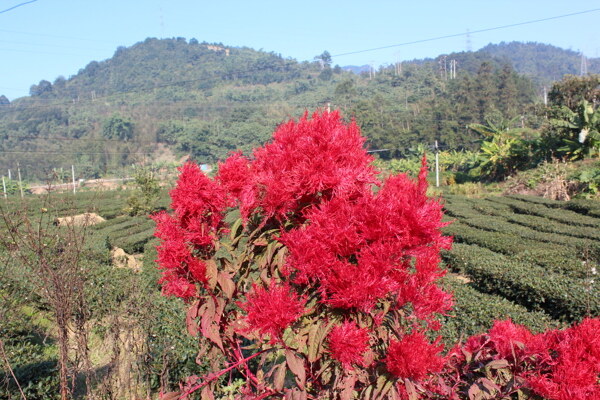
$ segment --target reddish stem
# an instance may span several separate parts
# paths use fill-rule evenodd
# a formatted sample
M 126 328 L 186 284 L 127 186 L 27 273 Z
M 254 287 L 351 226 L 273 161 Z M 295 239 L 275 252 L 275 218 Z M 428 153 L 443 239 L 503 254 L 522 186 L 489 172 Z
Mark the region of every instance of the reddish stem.
M 239 361 L 233 364 L 229 367 L 215 374 L 203 382 L 189 389 L 184 393 L 179 396 L 179 399 L 183 399 L 190 394 L 205 386 L 209 383 L 217 379 L 228 372 L 242 364 L 246 363 L 250 360 L 267 351 L 272 349 L 266 349 L 261 351 Z

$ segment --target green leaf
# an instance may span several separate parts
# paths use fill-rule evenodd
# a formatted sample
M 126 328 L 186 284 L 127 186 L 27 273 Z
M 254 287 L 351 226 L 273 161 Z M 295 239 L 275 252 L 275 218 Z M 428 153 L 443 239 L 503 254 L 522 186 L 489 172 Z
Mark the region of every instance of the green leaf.
M 323 346 L 323 342 L 330 329 L 333 324 L 333 322 L 326 324 L 321 321 L 315 321 L 311 326 L 308 337 L 308 347 L 307 356 L 308 362 L 312 363 L 318 360 L 321 356 L 321 351 Z
M 239 241 L 239 237 L 243 231 L 242 220 L 243 219 L 239 218 L 235 220 L 235 222 L 231 225 L 230 232 L 230 239 L 232 243 L 235 243 L 238 239 Z M 239 234 L 238 229 L 239 231 L 241 226 L 242 230 Z

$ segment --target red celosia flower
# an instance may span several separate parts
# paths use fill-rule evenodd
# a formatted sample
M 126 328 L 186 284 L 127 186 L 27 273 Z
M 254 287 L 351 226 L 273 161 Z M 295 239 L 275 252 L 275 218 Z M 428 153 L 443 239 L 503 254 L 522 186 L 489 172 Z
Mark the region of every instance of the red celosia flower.
M 157 224 L 155 235 L 161 239 L 161 244 L 157 247 L 158 257 L 157 261 L 163 271 L 163 274 L 159 282 L 163 285 L 163 293 L 166 295 L 172 295 L 186 299 L 192 297 L 196 294 L 196 290 L 194 282 L 207 283 L 206 272 L 206 266 L 203 261 L 196 258 L 192 255 L 185 241 L 185 232 L 179 227 L 177 219 L 164 212 L 154 215 L 153 217 Z
M 311 120 L 306 114 L 297 122 L 292 120 L 280 126 L 274 133 L 272 142 L 254 151 L 253 160 L 249 161 L 237 153 L 219 167 L 218 180 L 238 199 L 242 216 L 247 219 L 251 213 L 260 213 L 266 219 L 273 217 L 281 219 L 290 214 L 297 214 L 307 206 L 313 206 L 334 196 L 349 196 L 376 182 L 374 178 L 376 172 L 371 163 L 373 159 L 363 147 L 365 139 L 361 135 L 356 123 L 344 124 L 338 112 L 314 113 Z
M 198 219 L 207 226 L 207 230 L 217 231 L 221 226 L 223 217 L 222 213 L 229 204 L 225 191 L 216 183 L 210 179 L 202 172 L 197 164 L 189 162 L 180 167 L 180 175 L 176 186 L 170 193 L 172 200 L 171 206 L 179 220 L 182 227 L 187 228 L 191 220 Z
M 537 393 L 551 400 L 573 400 L 596 399 L 600 398 L 600 385 L 598 381 L 600 374 L 600 318 L 591 319 L 584 319 L 581 324 L 562 331 L 551 331 L 537 335 L 529 350 L 536 361 L 535 368 L 527 377 L 527 384 Z
M 438 355 L 443 349 L 443 345 L 439 344 L 439 337 L 433 344 L 429 342 L 423 333 L 418 331 L 413 331 L 412 333 L 403 337 L 400 341 L 392 340 L 389 345 L 388 352 L 385 362 L 388 371 L 398 378 L 409 378 L 417 381 L 425 378 L 427 374 L 438 372 L 443 367 L 443 359 Z
M 426 199 L 424 182 L 415 182 L 402 175 L 387 180 L 376 196 L 370 189 L 357 192 L 353 198 L 336 197 L 305 213 L 308 222 L 302 227 L 283 233 L 280 239 L 288 248 L 287 270 L 298 284 L 317 283 L 321 294 L 321 302 L 338 308 L 351 308 L 368 312 L 383 298 L 394 296 L 398 299 L 397 309 L 410 301 L 418 318 L 430 320 L 432 314 L 447 311 L 451 306 L 451 297 L 434 284 L 444 273 L 439 268 L 439 249 L 449 247 L 450 241 L 441 235 L 441 206 L 439 202 Z
M 512 359 L 514 355 L 518 355 L 522 354 L 525 347 L 532 339 L 533 335 L 526 327 L 514 324 L 509 320 L 504 321 L 495 321 L 493 326 L 489 332 L 489 338 L 494 346 L 499 358 L 506 359 Z
M 228 194 L 238 201 L 242 210 L 242 215 L 248 215 L 251 210 L 244 208 L 251 204 L 255 204 L 256 200 L 256 194 L 254 188 L 254 176 L 250 160 L 243 156 L 241 152 L 234 152 L 225 161 L 218 164 L 218 172 L 215 178 L 218 183 L 226 190 Z
M 334 327 L 328 336 L 328 347 L 332 357 L 341 363 L 344 368 L 351 368 L 352 363 L 364 367 L 364 354 L 369 348 L 369 336 L 367 328 L 360 328 L 353 322 L 349 321 L 345 321 L 342 325 L 338 325 Z
M 187 300 L 191 298 L 196 297 L 197 293 L 196 286 L 188 280 L 184 278 L 179 276 L 171 271 L 164 271 L 162 277 L 159 281 L 162 285 L 162 291 L 163 295 L 168 296 L 175 296 Z
M 268 288 L 260 287 L 253 285 L 253 291 L 247 297 L 246 303 L 240 304 L 241 308 L 247 313 L 247 322 L 250 329 L 257 331 L 263 335 L 269 335 L 272 341 L 279 339 L 283 331 L 303 314 L 305 310 L 304 307 L 305 302 L 296 295 L 288 285 L 275 284 L 273 280 Z
M 198 256 L 209 256 L 213 249 L 213 244 L 223 229 L 223 213 L 228 203 L 224 191 L 204 174 L 196 164 L 188 163 L 180 168 L 181 174 L 176 188 L 171 191 L 172 205 L 175 212 L 173 216 L 163 212 L 152 217 L 157 223 L 155 235 L 162 240 L 158 248 L 158 262 L 163 272 L 160 282 L 163 286 L 164 294 L 173 295 L 187 299 L 196 294 L 195 282 L 206 283 L 206 265 Z
M 496 322 L 488 334 L 479 335 L 469 338 L 465 345 L 452 350 L 449 354 L 452 362 L 447 365 L 449 373 L 444 374 L 445 379 L 461 384 L 460 380 L 470 375 L 470 367 L 465 357 L 465 352 L 473 355 L 480 365 L 495 360 L 502 359 L 509 362 L 509 367 L 518 379 L 514 381 L 517 385 L 513 390 L 525 387 L 548 400 L 579 400 L 600 398 L 600 386 L 597 381 L 600 374 L 600 319 L 587 319 L 577 326 L 562 330 L 552 330 L 534 335 L 522 326 L 516 325 L 509 321 Z

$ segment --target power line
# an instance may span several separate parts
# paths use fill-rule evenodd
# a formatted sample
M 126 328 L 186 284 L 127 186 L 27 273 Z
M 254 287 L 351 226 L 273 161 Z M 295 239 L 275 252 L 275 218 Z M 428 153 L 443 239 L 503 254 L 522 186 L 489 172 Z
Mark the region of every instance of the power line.
M 0 11 L 0 14 L 2 14 L 15 9 L 22 6 L 32 3 L 36 2 L 38 0 L 29 0 L 31 1 L 23 2 L 7 9 Z
M 60 35 L 56 35 L 37 33 L 19 31 L 0 29 L 0 32 L 8 33 L 12 33 L 24 35 L 44 37 L 54 38 L 61 39 L 66 39 L 84 41 L 103 43 L 114 45 L 114 43 L 109 41 L 93 39 L 78 37 L 64 36 Z
M 374 51 L 397 47 L 434 41 L 450 38 L 463 36 L 476 33 L 480 33 L 510 28 L 520 26 L 542 22 L 584 14 L 600 11 L 600 8 L 565 14 L 556 16 L 533 20 L 510 24 L 494 27 L 481 29 L 467 32 L 468 33 L 458 33 L 434 37 L 396 44 L 367 49 L 348 52 L 331 55 L 331 57 L 338 57 Z
M 140 155 L 146 155 L 155 154 L 152 152 L 80 152 L 76 151 L 74 152 L 66 153 L 62 151 L 51 151 L 29 150 L 10 150 L 8 151 L 0 150 L 0 153 L 7 154 L 58 154 L 65 155 L 63 154 L 80 155 L 120 155 L 124 154 L 133 155 L 137 154 Z
M 51 47 L 81 50 L 107 51 L 113 51 L 110 49 L 105 48 L 103 49 L 84 47 L 70 46 L 54 44 L 41 43 L 23 42 L 15 41 L 0 40 L 0 43 L 3 43 L 13 45 L 22 45 L 31 46 L 46 47 L 44 48 Z M 6 48 L 1 50 L 7 50 Z M 55 53 L 50 53 L 53 54 Z M 82 55 L 84 54 L 79 54 Z

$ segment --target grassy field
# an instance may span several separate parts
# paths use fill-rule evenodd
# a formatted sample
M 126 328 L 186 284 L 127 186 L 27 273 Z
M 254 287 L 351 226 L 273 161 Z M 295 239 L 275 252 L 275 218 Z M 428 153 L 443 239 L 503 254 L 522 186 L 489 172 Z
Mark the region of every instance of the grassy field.
M 444 278 L 444 286 L 455 295 L 455 309 L 443 319 L 442 337 L 447 344 L 488 329 L 496 319 L 509 318 L 536 331 L 572 323 L 589 315 L 600 316 L 600 299 L 598 285 L 594 280 L 600 258 L 600 206 L 597 201 L 580 200 L 561 202 L 522 196 L 475 198 L 447 195 L 444 200 L 448 221 L 453 221 L 444 230 L 455 238 L 453 249 L 443 254 L 443 259 L 450 273 Z M 162 386 L 174 388 L 178 380 L 185 376 L 202 373 L 204 366 L 195 363 L 194 340 L 184 332 L 185 305 L 176 299 L 162 298 L 157 282 L 159 275 L 155 264 L 157 240 L 153 238 L 154 222 L 146 216 L 129 216 L 124 211 L 129 193 L 125 191 L 54 194 L 48 199 L 39 198 L 13 199 L 2 204 L 6 216 L 26 215 L 31 221 L 50 220 L 55 217 L 95 212 L 107 220 L 86 229 L 85 265 L 90 274 L 86 280 L 90 351 L 94 354 L 93 383 L 98 389 L 115 396 L 145 396 Z M 9 362 L 28 399 L 54 398 L 56 393 L 56 333 L 47 304 L 27 275 L 27 270 L 12 262 L 5 247 L 0 279 L 0 335 Z M 129 254 L 139 254 L 144 263 L 140 272 L 113 267 L 109 250 L 117 245 Z M 0 375 L 0 399 L 18 398 L 18 391 L 4 366 L 4 380 Z M 158 207 L 167 208 L 169 201 L 166 190 L 161 195 Z M 115 387 L 127 383 L 128 390 L 113 393 Z

